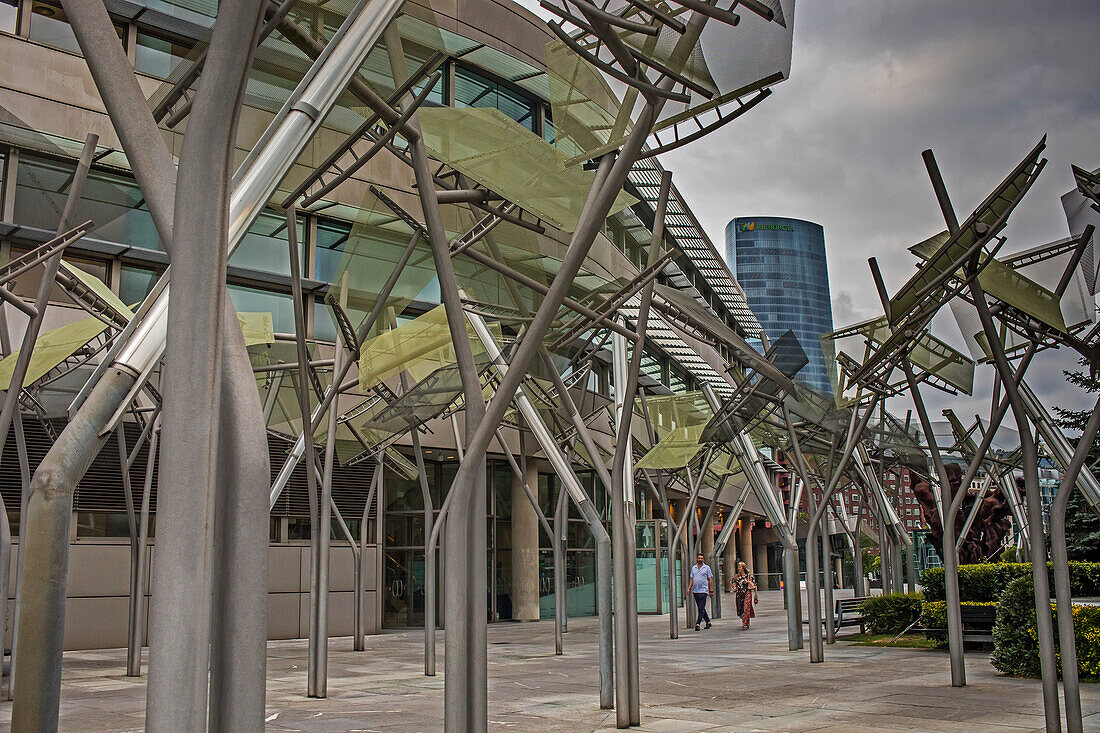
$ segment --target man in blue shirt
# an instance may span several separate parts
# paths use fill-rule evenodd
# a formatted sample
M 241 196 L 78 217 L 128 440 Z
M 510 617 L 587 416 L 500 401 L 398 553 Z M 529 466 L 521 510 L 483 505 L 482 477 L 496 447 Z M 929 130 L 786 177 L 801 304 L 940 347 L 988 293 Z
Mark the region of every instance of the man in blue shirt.
M 705 629 L 711 629 L 712 623 L 706 609 L 708 597 L 713 595 L 713 574 L 710 567 L 706 565 L 703 554 L 699 554 L 695 565 L 691 567 L 690 576 L 690 585 L 698 610 L 694 631 L 700 631 L 699 622 L 705 622 Z

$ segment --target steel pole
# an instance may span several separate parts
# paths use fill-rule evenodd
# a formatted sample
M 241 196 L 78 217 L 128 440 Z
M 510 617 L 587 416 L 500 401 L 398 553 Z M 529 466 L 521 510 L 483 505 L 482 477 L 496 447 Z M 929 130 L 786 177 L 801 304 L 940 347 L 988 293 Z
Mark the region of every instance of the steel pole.
M 722 554 L 741 514 L 751 486 L 747 481 L 729 512 L 724 518 L 723 527 L 715 541 L 714 552 L 711 560 L 717 567 L 718 559 Z M 714 605 L 714 618 L 722 618 L 722 612 L 721 593 L 716 593 Z M 785 555 L 790 554 L 784 549 L 784 563 L 788 562 Z M 723 580 L 722 590 L 725 588 Z
M 817 552 L 814 545 L 817 537 L 816 528 L 822 517 L 845 469 L 880 398 L 876 396 L 872 400 L 862 418 L 857 419 L 858 413 L 858 404 L 854 406 L 845 446 L 840 461 L 833 469 L 828 485 L 822 493 L 822 498 L 810 520 L 806 539 L 807 557 L 807 598 L 809 625 L 810 655 L 811 662 L 815 663 L 824 661 L 824 655 L 821 622 L 821 605 L 818 581 Z
M 598 513 L 573 470 L 535 406 L 521 389 L 512 393 L 515 405 L 587 524 L 596 544 L 597 584 L 597 605 L 599 629 L 599 652 L 601 709 L 614 708 L 614 694 L 612 592 L 610 580 L 612 576 L 612 554 L 611 539 L 603 525 Z M 465 316 L 487 352 L 503 382 L 514 372 L 515 367 L 506 362 L 497 342 L 480 316 L 469 312 Z M 499 397 L 499 392 L 493 396 L 491 404 L 495 404 Z
M 950 507 L 954 499 L 946 471 L 918 385 L 907 359 L 901 363 L 909 385 L 910 392 L 941 487 L 941 509 L 943 533 L 945 584 L 945 596 L 952 686 L 959 687 L 966 685 L 959 586 L 958 581 L 958 555 L 955 551 L 954 522 Z M 960 486 L 960 494 L 964 488 Z
M 1075 628 L 1072 613 L 1072 600 L 1065 525 L 1068 500 L 1076 482 L 1078 474 L 1084 465 L 1093 446 L 1100 424 L 1100 402 L 1098 400 L 1078 441 L 1078 445 L 1050 509 L 1050 528 L 1052 561 L 1055 584 L 1058 631 L 1067 727 L 1069 733 L 1083 733 L 1083 723 L 1075 639 Z
M 1043 692 L 1046 727 L 1049 732 L 1059 731 L 1061 727 L 1058 693 L 1057 664 L 1053 638 L 1053 622 L 1051 617 L 1049 583 L 1046 561 L 1046 547 L 1042 521 L 1042 511 L 1038 473 L 1038 452 L 1028 419 L 1028 413 L 1018 388 L 1013 371 L 1007 360 L 978 278 L 972 277 L 969 284 L 974 305 L 982 324 L 988 346 L 1016 421 L 1021 442 L 1022 467 L 1025 484 L 1025 498 L 1031 535 L 1031 559 Z
M 238 120 L 265 3 L 256 1 L 222 7 L 213 28 L 206 67 L 208 73 L 196 95 L 176 177 L 171 262 L 181 287 L 164 323 L 167 346 L 163 377 L 164 479 L 158 499 L 157 549 L 153 577 L 146 724 L 152 730 L 202 731 L 235 721 L 253 731 L 262 725 L 265 656 L 256 662 L 248 649 L 252 669 L 241 674 L 234 652 L 252 638 L 250 599 L 237 596 L 235 583 L 255 581 L 237 576 L 242 569 L 237 551 L 253 552 L 255 518 L 247 516 L 250 460 L 242 449 L 256 447 L 242 421 L 260 416 L 260 405 L 240 330 L 225 287 L 229 226 L 230 170 Z M 259 711 L 255 710 L 255 672 L 259 671 Z M 267 552 L 263 552 L 259 579 L 264 586 Z M 221 697 L 235 683 L 231 706 Z M 242 368 L 247 371 L 248 386 L 238 382 Z

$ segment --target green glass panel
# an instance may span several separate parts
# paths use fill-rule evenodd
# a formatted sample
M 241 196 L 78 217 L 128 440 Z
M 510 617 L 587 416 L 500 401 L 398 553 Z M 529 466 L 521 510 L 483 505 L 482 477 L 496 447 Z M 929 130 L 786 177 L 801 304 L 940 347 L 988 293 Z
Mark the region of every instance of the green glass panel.
M 96 318 L 87 318 L 49 331 L 39 336 L 34 345 L 23 385 L 29 385 L 62 363 L 106 330 L 107 326 L 104 322 Z M 10 386 L 15 366 L 20 352 L 16 349 L 12 354 L 0 361 L 0 389 L 7 390 Z
M 420 110 L 419 116 L 426 146 L 434 156 L 476 181 L 564 231 L 574 230 L 595 175 L 579 169 L 565 169 L 566 156 L 539 137 L 495 109 L 474 109 L 429 108 Z M 637 199 L 621 191 L 611 209 L 612 213 L 635 203 Z

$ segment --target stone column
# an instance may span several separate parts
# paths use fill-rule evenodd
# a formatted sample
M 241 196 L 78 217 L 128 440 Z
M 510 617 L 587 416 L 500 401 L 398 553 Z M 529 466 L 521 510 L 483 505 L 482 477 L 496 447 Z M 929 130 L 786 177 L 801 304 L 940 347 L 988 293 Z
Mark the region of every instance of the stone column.
M 736 537 L 731 536 L 727 542 L 723 550 L 722 560 L 724 569 L 723 578 L 726 591 L 731 593 L 732 589 L 732 579 L 736 571 L 736 561 L 737 557 L 736 548 Z
M 702 552 L 707 563 L 711 563 L 711 557 L 714 550 L 714 545 L 713 518 L 707 524 L 700 526 L 701 538 L 699 551 Z M 704 519 L 707 512 L 703 510 L 703 515 L 699 519 Z M 716 567 L 711 570 L 716 572 Z
M 744 519 L 738 532 L 739 546 L 738 555 L 738 559 L 746 564 L 747 569 L 750 573 L 754 573 L 754 560 L 752 540 L 752 519 Z
M 762 589 L 767 588 L 768 577 L 767 545 L 761 544 L 754 547 L 755 556 L 754 571 L 758 587 Z
M 539 525 L 538 516 L 526 495 L 522 484 L 513 473 L 511 499 L 512 522 L 511 529 L 513 619 L 520 621 L 538 621 L 540 616 L 539 575 Z M 527 480 L 532 489 L 537 491 L 538 481 L 537 467 L 529 461 L 527 467 Z

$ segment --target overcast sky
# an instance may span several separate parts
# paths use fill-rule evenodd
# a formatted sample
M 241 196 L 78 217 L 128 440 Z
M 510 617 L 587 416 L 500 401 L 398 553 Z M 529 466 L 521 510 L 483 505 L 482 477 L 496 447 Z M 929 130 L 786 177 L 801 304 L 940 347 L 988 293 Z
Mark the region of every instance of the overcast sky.
M 876 255 L 892 293 L 912 274 L 915 260 L 906 247 L 945 228 L 919 154 L 928 147 L 934 150 L 960 220 L 970 213 L 1046 133 L 1048 166 L 1009 222 L 1005 252 L 1012 252 L 1069 235 L 1059 196 L 1074 187 L 1070 162 L 1092 169 L 1100 166 L 1100 60 L 1100 1 L 968 0 L 803 0 L 796 8 L 792 77 L 776 87 L 773 96 L 739 121 L 662 159 L 720 252 L 725 223 L 734 216 L 790 215 L 824 225 L 836 327 L 881 314 L 866 259 Z M 1051 404 L 1072 405 L 1081 397 L 1065 384 L 1061 370 L 1072 358 L 1043 356 L 1030 367 L 1028 380 Z M 934 420 L 948 403 L 963 416 L 988 412 L 991 367 L 982 367 L 973 400 L 928 397 Z M 957 329 L 950 318 L 936 320 L 937 335 L 958 344 Z M 890 405 L 904 413 L 904 403 Z

